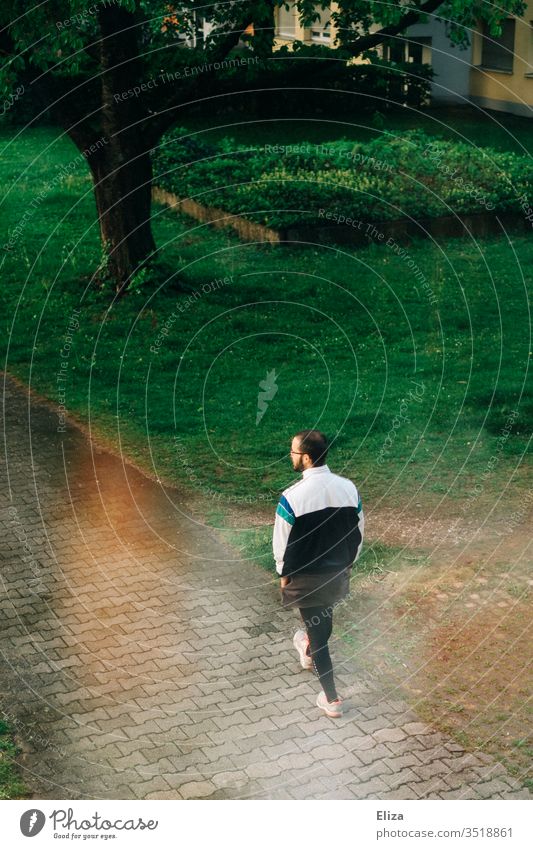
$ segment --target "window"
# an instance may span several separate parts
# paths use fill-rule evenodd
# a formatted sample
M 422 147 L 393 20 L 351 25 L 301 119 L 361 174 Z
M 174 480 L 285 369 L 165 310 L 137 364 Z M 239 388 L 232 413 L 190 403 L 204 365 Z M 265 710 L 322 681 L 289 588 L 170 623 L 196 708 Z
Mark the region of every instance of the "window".
M 431 64 L 431 53 L 432 37 L 419 37 L 411 39 L 407 43 L 407 56 L 406 61 L 411 63 L 422 64 Z
M 291 3 L 290 8 L 288 9 L 282 5 L 278 9 L 278 34 L 289 38 L 296 38 L 296 25 L 295 12 L 297 13 L 294 4 Z
M 386 43 L 383 47 L 382 56 L 388 61 L 396 63 L 406 63 L 431 64 L 431 51 L 432 37 L 415 37 L 408 39 L 404 36 L 399 36 Z
M 527 56 L 527 62 L 525 70 L 525 75 L 530 78 L 533 77 L 533 21 L 530 21 L 528 49 Z
M 392 37 L 383 44 L 383 58 L 388 62 L 407 62 L 407 41 L 405 35 L 398 35 L 400 36 Z
M 311 37 L 312 41 L 316 41 L 324 43 L 331 43 L 331 26 L 330 13 L 329 9 L 316 9 L 320 16 L 313 23 L 311 29 Z
M 481 66 L 488 69 L 510 72 L 512 73 L 513 67 L 515 32 L 515 19 L 507 19 L 501 22 L 502 30 L 502 36 L 491 36 L 488 30 L 488 26 L 484 24 L 482 30 L 482 43 Z

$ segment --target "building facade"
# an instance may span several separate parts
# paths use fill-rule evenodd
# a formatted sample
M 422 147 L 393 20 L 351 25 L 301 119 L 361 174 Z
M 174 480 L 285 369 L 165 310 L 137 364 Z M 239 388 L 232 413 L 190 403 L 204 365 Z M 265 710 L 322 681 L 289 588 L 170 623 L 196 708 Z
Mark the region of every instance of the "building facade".
M 472 66 L 470 72 L 470 100 L 481 107 L 533 118 L 533 0 L 528 0 L 526 12 L 523 17 L 509 17 L 502 23 L 503 33 L 499 38 L 491 37 L 482 26 L 472 35 Z
M 447 22 L 434 17 L 427 22 L 414 25 L 382 46 L 380 51 L 384 58 L 394 61 L 430 64 L 434 71 L 430 101 L 435 104 L 474 104 L 481 107 L 533 118 L 533 0 L 528 0 L 524 17 L 509 16 L 502 24 L 503 33 L 500 37 L 490 36 L 482 22 L 470 35 L 470 45 L 464 49 L 450 42 Z M 330 14 L 337 4 L 331 3 L 331 9 L 317 10 L 321 17 L 310 27 L 301 27 L 296 4 L 290 4 L 289 8 L 277 7 L 275 26 L 275 46 L 287 45 L 296 40 L 309 44 L 334 45 L 336 33 Z

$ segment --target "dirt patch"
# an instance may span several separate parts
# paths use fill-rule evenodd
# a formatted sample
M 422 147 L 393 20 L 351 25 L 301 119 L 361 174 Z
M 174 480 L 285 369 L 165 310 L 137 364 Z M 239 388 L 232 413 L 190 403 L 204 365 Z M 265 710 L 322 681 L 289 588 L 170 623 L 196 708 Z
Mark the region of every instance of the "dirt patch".
M 343 636 L 369 671 L 382 677 L 391 693 L 402 694 L 425 721 L 452 736 L 468 750 L 479 749 L 498 758 L 511 773 L 530 786 L 533 778 L 531 770 L 532 755 L 530 694 L 533 682 L 530 644 L 532 577 L 530 563 L 523 559 L 527 540 L 525 532 L 508 541 L 505 558 L 495 556 L 491 547 L 472 544 L 455 557 L 439 554 L 414 561 L 397 557 L 395 571 L 387 572 L 355 593 L 350 609 L 342 614 Z

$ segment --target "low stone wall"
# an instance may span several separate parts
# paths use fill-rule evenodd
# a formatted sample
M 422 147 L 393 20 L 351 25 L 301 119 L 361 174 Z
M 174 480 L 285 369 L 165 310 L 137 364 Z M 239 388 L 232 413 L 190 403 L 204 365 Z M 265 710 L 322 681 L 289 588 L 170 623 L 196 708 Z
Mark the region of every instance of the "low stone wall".
M 166 205 L 179 213 L 183 213 L 199 221 L 207 223 L 216 228 L 221 229 L 230 228 L 236 231 L 239 237 L 245 242 L 267 242 L 273 244 L 280 243 L 281 239 L 280 233 L 267 227 L 244 218 L 215 207 L 204 206 L 191 199 L 181 199 L 176 195 L 160 188 L 155 187 L 152 192 L 153 201 Z
M 324 226 L 293 226 L 285 228 L 280 234 L 284 242 L 309 242 L 366 245 L 372 242 L 377 244 L 392 239 L 400 243 L 409 243 L 415 238 L 470 237 L 481 237 L 493 234 L 501 234 L 505 231 L 528 230 L 530 226 L 521 213 L 502 213 L 487 212 L 478 214 L 465 214 L 460 217 L 448 216 L 415 220 L 403 219 L 375 222 L 355 221 L 353 225 L 339 224 Z
M 155 186 L 152 193 L 153 200 L 197 220 L 219 229 L 232 228 L 242 240 L 248 242 L 264 242 L 272 244 L 315 243 L 328 243 L 363 245 L 384 242 L 391 238 L 400 243 L 410 242 L 414 238 L 428 238 L 481 236 L 502 233 L 506 230 L 527 230 L 530 226 L 521 212 L 499 213 L 489 212 L 413 220 L 405 218 L 392 221 L 372 222 L 354 218 L 350 224 L 314 225 L 295 225 L 275 230 L 219 208 L 202 205 L 191 199 L 180 199 L 177 195 Z

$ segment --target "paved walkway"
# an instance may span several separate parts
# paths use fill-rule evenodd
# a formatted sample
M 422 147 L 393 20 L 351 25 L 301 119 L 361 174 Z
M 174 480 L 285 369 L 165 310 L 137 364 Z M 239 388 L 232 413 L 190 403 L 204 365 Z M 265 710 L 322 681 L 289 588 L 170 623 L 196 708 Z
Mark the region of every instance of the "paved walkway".
M 333 798 L 337 799 L 532 798 L 497 762 L 482 754 L 469 755 L 452 740 L 421 723 L 408 706 L 363 676 L 338 641 L 333 640 L 340 690 L 348 699 L 348 711 L 340 722 L 320 715 L 314 704 L 318 684 L 311 673 L 300 670 L 291 643 L 296 617 L 280 610 L 277 586 L 262 569 L 240 563 L 193 517 L 179 492 L 161 487 L 115 457 L 94 447 L 74 426 L 59 434 L 57 414 L 41 403 L 28 403 L 28 394 L 8 378 L 6 395 L 7 467 L 3 457 L 1 521 L 3 576 L 0 673 L 1 705 L 29 746 L 23 760 L 27 781 L 40 798 Z

